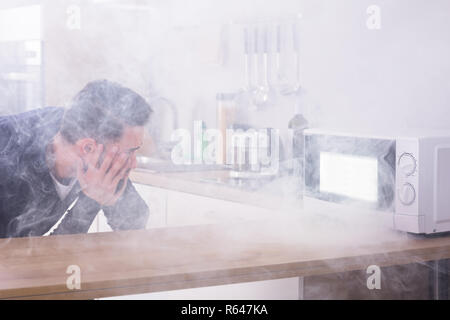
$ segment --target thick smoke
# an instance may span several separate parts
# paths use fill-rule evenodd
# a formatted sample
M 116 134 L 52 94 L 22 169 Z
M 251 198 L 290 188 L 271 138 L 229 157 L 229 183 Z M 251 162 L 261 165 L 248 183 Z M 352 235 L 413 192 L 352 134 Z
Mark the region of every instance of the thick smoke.
M 288 124 L 297 110 L 305 117 L 310 127 L 323 126 L 358 129 L 371 127 L 381 133 L 390 128 L 416 126 L 448 128 L 448 56 L 450 51 L 445 30 L 449 30 L 448 1 L 438 0 L 431 5 L 422 0 L 379 1 L 381 12 L 381 30 L 367 29 L 367 8 L 373 2 L 351 0 L 340 3 L 330 0 L 237 1 L 177 0 L 164 2 L 146 1 L 44 1 L 40 4 L 45 15 L 41 25 L 45 48 L 42 66 L 44 70 L 45 105 L 69 108 L 73 96 L 91 80 L 107 78 L 139 92 L 155 110 L 148 132 L 156 143 L 157 154 L 143 152 L 143 156 L 168 161 L 174 143 L 170 138 L 172 131 L 181 128 L 192 134 L 195 120 L 204 120 L 206 130 L 217 128 L 217 94 L 237 95 L 235 127 L 260 129 L 272 128 L 280 131 L 280 175 L 262 179 L 229 179 L 221 182 L 223 187 L 243 191 L 241 201 L 246 202 L 246 192 L 257 193 L 266 199 L 259 204 L 272 209 L 272 217 L 258 232 L 258 238 L 267 242 L 295 246 L 319 245 L 338 254 L 341 248 L 353 248 L 356 252 L 364 246 L 385 242 L 404 241 L 409 235 L 393 231 L 377 209 L 392 211 L 392 198 L 380 199 L 379 208 L 361 209 L 349 201 L 336 205 L 315 206 L 302 201 L 302 176 L 292 176 L 292 134 Z M 52 109 L 56 116 L 37 117 L 31 112 L 20 119 L 15 116 L 0 119 L 0 177 L 14 169 L 14 179 L 0 181 L 1 212 L 8 216 L 13 208 L 20 208 L 21 213 L 0 228 L 0 237 L 14 229 L 21 236 L 40 236 L 49 230 L 42 226 L 56 223 L 69 203 L 58 209 L 53 188 L 35 188 L 39 185 L 52 186 L 52 181 L 34 180 L 35 174 L 46 170 L 47 160 L 38 156 L 56 134 L 62 113 Z M 142 225 L 143 221 L 127 221 L 127 214 L 140 206 L 142 199 L 136 198 L 120 207 L 121 213 L 109 221 L 115 231 Z M 8 110 L 7 106 L 14 92 L 5 75 L 7 66 L 4 59 L 0 64 L 0 109 L 4 115 L 28 110 Z M 255 239 L 246 237 L 246 224 L 224 224 L 229 238 L 252 243 Z M 272 103 L 259 107 L 247 94 L 255 90 L 270 96 Z M 240 255 L 239 247 L 229 246 L 225 240 L 217 256 Z M 410 271 L 407 277 L 398 277 L 397 290 L 402 291 L 414 273 Z M 345 148 L 363 152 L 364 146 L 354 145 L 351 140 Z M 8 0 L 0 8 L 22 5 L 21 1 Z M 23 204 L 19 195 L 24 194 L 35 200 Z M 327 287 L 318 285 L 314 296 L 319 297 Z M 114 131 L 117 123 L 99 124 Z M 115 104 L 116 98 L 108 96 L 99 98 Z M 382 178 L 389 184 L 394 177 L 388 174 Z M 392 165 L 392 159 L 382 159 L 386 167 Z M 333 147 L 343 148 L 334 141 L 328 141 Z M 31 128 L 38 128 L 39 136 L 35 137 Z M 391 146 L 381 145 L 387 155 Z M 208 181 L 198 188 L 209 189 Z M 395 269 L 388 277 L 396 280 Z M 72 127 L 81 125 L 74 119 Z M 173 169 L 173 163 L 163 162 Z

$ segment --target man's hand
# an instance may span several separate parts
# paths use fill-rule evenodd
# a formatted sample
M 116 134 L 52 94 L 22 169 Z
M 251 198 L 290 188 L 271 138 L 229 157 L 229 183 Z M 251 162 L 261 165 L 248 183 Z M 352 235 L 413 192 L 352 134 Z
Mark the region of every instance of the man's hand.
M 106 155 L 102 163 L 98 163 L 104 149 L 103 145 L 99 145 L 96 151 L 87 155 L 85 161 L 79 157 L 77 167 L 77 178 L 83 193 L 103 206 L 113 206 L 123 193 L 127 184 L 129 172 L 137 165 L 129 157 L 126 153 L 117 153 L 117 147 L 113 147 Z M 121 179 L 123 182 L 117 191 L 117 187 Z

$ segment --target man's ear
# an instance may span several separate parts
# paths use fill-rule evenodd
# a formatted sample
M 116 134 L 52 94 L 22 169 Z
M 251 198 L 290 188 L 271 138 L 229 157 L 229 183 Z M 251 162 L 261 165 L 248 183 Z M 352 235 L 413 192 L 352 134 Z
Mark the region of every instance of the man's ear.
M 77 152 L 80 157 L 83 157 L 94 152 L 98 146 L 95 140 L 90 138 L 85 138 L 78 140 L 76 143 L 77 148 Z

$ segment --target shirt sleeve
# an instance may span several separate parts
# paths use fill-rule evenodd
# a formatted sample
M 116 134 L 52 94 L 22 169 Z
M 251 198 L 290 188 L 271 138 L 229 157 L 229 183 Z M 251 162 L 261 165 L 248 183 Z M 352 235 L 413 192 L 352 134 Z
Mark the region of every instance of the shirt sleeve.
M 77 201 L 73 207 L 67 214 L 63 219 L 55 230 L 50 234 L 53 235 L 64 234 L 68 234 L 87 233 L 93 221 L 100 210 L 101 206 L 94 200 L 85 195 L 84 193 L 80 192 L 79 197 Z
M 135 189 L 130 179 L 128 179 L 124 192 L 120 198 L 117 201 L 114 206 L 103 206 L 103 210 L 108 223 L 113 230 L 122 230 L 145 229 L 150 214 L 148 206 Z

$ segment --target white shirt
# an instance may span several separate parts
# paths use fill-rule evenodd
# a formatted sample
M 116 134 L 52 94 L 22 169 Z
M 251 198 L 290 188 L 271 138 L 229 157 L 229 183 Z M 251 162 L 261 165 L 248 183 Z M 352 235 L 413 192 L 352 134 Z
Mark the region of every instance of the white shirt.
M 73 179 L 69 185 L 64 185 L 59 182 L 50 171 L 50 175 L 54 183 L 57 193 L 61 200 L 64 200 L 66 197 L 70 192 L 76 182 L 76 179 Z
M 60 197 L 61 201 L 65 199 L 70 192 L 76 182 L 76 179 L 73 179 L 69 185 L 64 185 L 59 182 L 50 171 L 50 175 L 55 185 L 55 187 L 59 197 Z M 43 236 L 47 236 L 51 234 L 59 225 L 61 222 L 76 203 L 78 199 L 78 196 L 72 203 L 63 215 L 50 230 L 46 232 Z

